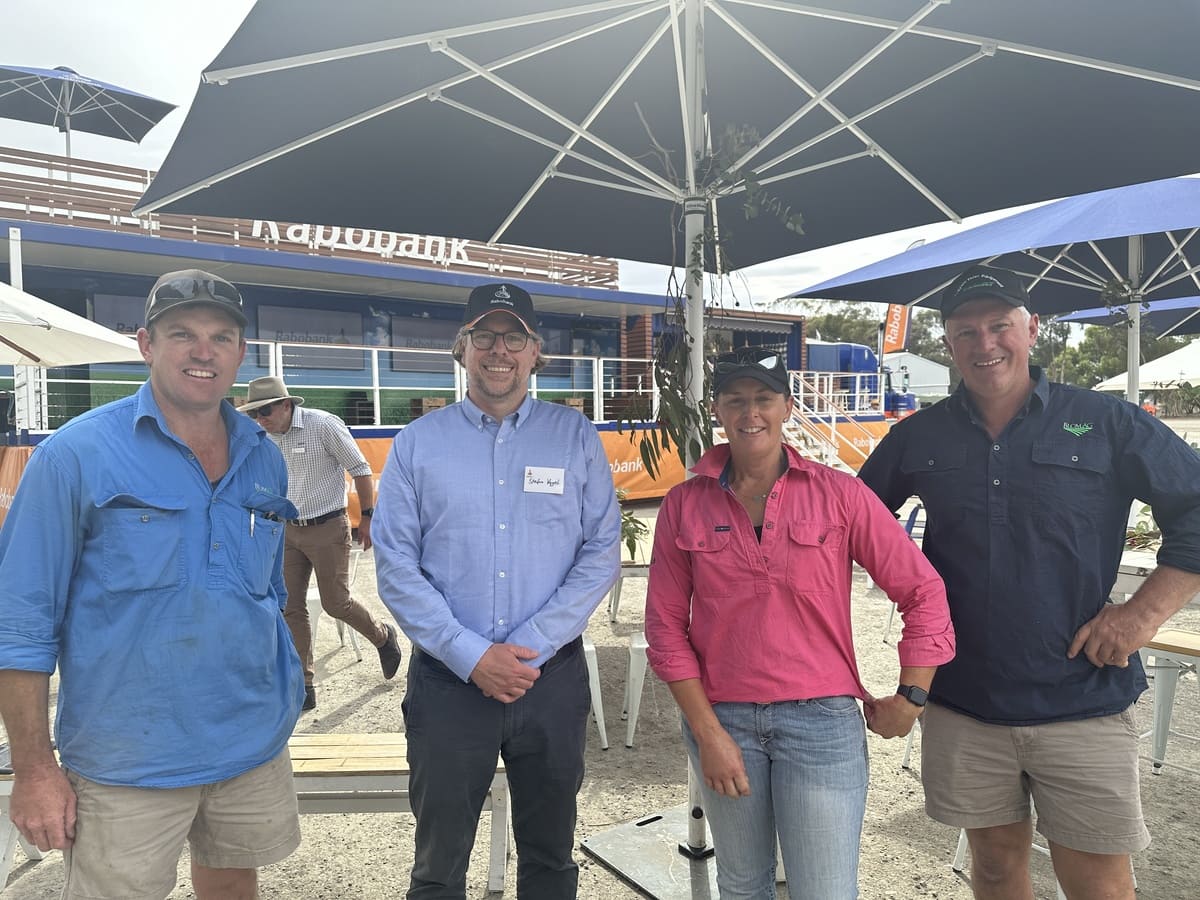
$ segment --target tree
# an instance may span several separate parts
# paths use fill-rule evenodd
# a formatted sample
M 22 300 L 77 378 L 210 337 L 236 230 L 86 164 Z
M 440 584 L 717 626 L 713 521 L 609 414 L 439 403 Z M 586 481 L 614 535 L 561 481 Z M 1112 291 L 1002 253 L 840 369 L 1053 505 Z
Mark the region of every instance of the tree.
M 808 339 L 863 344 L 873 349 L 877 348 L 879 327 L 883 320 L 885 307 L 872 303 L 835 302 L 821 305 L 826 311 L 805 315 L 805 332 Z
M 1084 338 L 1076 346 L 1067 346 L 1042 361 L 1051 377 L 1067 383 L 1089 388 L 1127 369 L 1127 356 L 1128 326 L 1123 324 L 1114 326 L 1085 326 Z M 1182 337 L 1157 338 L 1149 328 L 1143 328 L 1140 337 L 1140 360 L 1145 363 L 1185 346 L 1191 339 Z M 1039 350 L 1046 349 L 1040 346 L 1043 338 L 1039 338 Z

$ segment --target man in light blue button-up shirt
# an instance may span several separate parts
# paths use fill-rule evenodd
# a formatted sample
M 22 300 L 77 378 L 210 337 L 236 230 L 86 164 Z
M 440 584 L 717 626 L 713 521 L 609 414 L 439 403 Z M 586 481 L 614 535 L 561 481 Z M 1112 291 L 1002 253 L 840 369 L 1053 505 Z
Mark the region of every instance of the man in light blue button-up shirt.
M 299 823 L 286 746 L 303 698 L 302 670 L 282 615 L 285 598 L 281 568 L 284 521 L 294 517 L 282 456 L 261 430 L 224 400 L 246 351 L 241 297 L 231 284 L 195 269 L 163 275 L 150 294 L 138 343 L 150 370 L 150 380 L 132 396 L 79 415 L 35 449 L 0 535 L 0 707 L 12 749 L 14 784 L 10 817 L 31 844 L 65 850 L 67 897 L 166 897 L 172 890 L 184 841 L 191 844 L 193 889 L 200 900 L 256 897 L 256 867 L 282 860 L 299 844 Z M 60 674 L 55 732 L 62 769 L 57 765 L 47 729 L 48 684 L 56 665 Z
M 591 699 L 579 635 L 618 575 L 620 518 L 609 464 L 593 424 L 577 411 L 528 397 L 528 378 L 543 362 L 530 295 L 514 284 L 489 284 L 472 291 L 453 355 L 466 367 L 470 384 L 465 401 L 424 415 L 398 434 L 382 476 L 373 531 L 380 596 L 414 644 L 404 708 L 411 774 L 410 791 L 418 826 L 409 900 L 464 897 L 467 864 L 482 803 L 500 754 L 511 786 L 520 900 L 562 900 L 576 896 L 577 868 L 572 859 L 577 793 L 582 783 L 585 731 Z

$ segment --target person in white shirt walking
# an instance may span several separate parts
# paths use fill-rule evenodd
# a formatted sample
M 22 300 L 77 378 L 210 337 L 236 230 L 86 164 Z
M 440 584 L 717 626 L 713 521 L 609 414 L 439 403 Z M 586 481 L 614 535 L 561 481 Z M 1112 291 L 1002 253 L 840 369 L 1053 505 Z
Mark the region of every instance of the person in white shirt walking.
M 281 377 L 268 376 L 249 382 L 247 402 L 238 409 L 256 420 L 280 448 L 288 467 L 288 495 L 301 515 L 287 524 L 285 539 L 284 575 L 288 598 L 284 615 L 305 668 L 305 711 L 316 708 L 311 626 L 306 602 L 307 584 L 315 570 L 323 611 L 359 632 L 377 648 L 384 677 L 393 679 L 402 659 L 395 627 L 375 617 L 350 595 L 349 562 L 352 543 L 349 519 L 345 507 L 345 473 L 351 474 L 360 503 L 359 534 L 365 551 L 372 546 L 370 530 L 374 496 L 373 473 L 345 423 L 334 414 L 318 409 L 302 409 L 304 398 L 290 394 Z

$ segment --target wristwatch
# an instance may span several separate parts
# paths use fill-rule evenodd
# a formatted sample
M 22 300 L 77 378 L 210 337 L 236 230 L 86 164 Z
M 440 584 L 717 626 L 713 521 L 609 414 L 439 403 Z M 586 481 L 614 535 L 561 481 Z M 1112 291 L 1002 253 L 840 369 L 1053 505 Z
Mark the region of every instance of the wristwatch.
M 901 684 L 897 689 L 895 693 L 903 697 L 916 706 L 921 707 L 925 707 L 928 697 L 928 691 L 918 686 Z
M 360 510 L 360 516 L 369 518 L 373 516 L 374 511 L 375 507 L 368 507 Z

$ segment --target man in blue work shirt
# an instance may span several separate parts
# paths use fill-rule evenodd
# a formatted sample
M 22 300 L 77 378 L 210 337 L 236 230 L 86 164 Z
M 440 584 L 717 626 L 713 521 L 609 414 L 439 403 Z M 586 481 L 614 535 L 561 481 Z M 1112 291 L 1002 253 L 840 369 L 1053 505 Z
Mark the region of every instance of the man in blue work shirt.
M 896 424 L 858 474 L 893 511 L 915 494 L 927 509 L 924 550 L 945 581 L 959 649 L 955 660 L 938 668 L 923 718 L 923 778 L 928 813 L 938 821 L 967 829 L 972 855 L 972 883 L 976 898 L 1032 897 L 1028 867 L 1031 842 L 1030 796 L 1038 810 L 1038 830 L 1048 839 L 1057 878 L 1069 897 L 1133 899 L 1129 854 L 1149 845 L 1138 790 L 1137 730 L 1130 707 L 1147 686 L 1137 651 L 1200 587 L 1200 457 L 1168 428 L 1136 406 L 1102 394 L 1051 382 L 1028 361 L 1039 327 L 1020 276 L 1007 270 L 974 265 L 952 282 L 941 296 L 944 341 L 963 380 L 953 396 Z M 1164 536 L 1157 569 L 1127 604 L 1106 604 L 1117 574 L 1132 500 L 1150 503 Z
M 25 838 L 42 849 L 64 849 L 67 898 L 165 898 L 172 890 L 183 842 L 190 842 L 193 886 L 200 900 L 249 900 L 257 896 L 257 867 L 285 859 L 300 843 L 297 808 L 286 744 L 303 702 L 303 673 L 281 612 L 285 599 L 281 568 L 284 521 L 295 516 L 280 452 L 260 429 L 225 401 L 246 350 L 242 298 L 232 284 L 197 269 L 164 274 L 150 292 L 138 341 L 150 378 L 134 395 L 78 416 L 40 444 L 31 458 L 0 536 L 0 711 L 11 743 L 14 778 L 11 817 Z M 48 684 L 57 664 L 60 676 L 55 732 L 62 769 L 57 766 L 48 731 Z
M 464 898 L 466 871 L 480 811 L 499 756 L 504 758 L 511 793 L 520 900 L 565 900 L 576 896 L 578 869 L 572 858 L 577 793 L 582 783 L 589 690 L 580 634 L 619 572 L 619 513 L 607 457 L 590 420 L 568 408 L 531 399 L 527 392 L 529 375 L 544 365 L 532 299 L 516 284 L 488 284 L 472 290 L 453 353 L 468 371 L 467 399 L 421 417 L 398 434 L 382 475 L 373 529 L 379 594 L 414 645 L 403 708 L 411 769 L 410 798 L 417 821 L 409 899 Z

